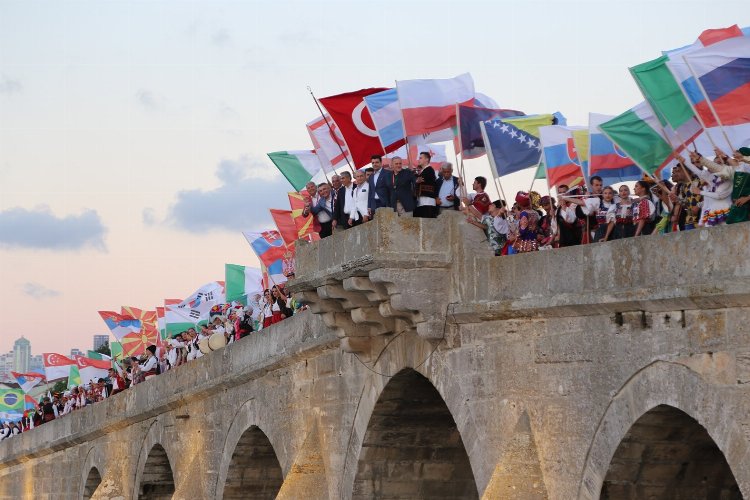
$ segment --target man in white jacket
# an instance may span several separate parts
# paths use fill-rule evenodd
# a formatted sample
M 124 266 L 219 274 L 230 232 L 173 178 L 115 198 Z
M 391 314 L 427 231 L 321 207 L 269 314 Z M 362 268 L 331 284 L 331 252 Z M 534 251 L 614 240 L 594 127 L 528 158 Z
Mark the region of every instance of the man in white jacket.
M 366 175 L 364 171 L 360 170 L 355 173 L 356 186 L 352 192 L 351 198 L 347 198 L 347 204 L 345 208 L 345 212 L 349 213 L 349 226 L 355 226 L 368 221 L 372 215 L 369 206 L 369 185 L 366 179 Z

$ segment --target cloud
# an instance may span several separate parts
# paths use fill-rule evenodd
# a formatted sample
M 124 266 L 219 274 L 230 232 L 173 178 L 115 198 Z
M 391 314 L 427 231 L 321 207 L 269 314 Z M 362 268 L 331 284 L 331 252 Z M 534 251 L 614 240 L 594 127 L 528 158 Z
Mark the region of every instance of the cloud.
M 139 104 L 146 110 L 151 112 L 163 110 L 165 106 L 165 99 L 161 96 L 147 89 L 140 89 L 136 92 L 135 96 Z
M 265 229 L 272 223 L 268 209 L 273 207 L 284 208 L 288 207 L 288 198 L 286 193 L 291 189 L 286 180 L 278 174 L 270 163 L 243 156 L 237 160 L 221 160 L 215 174 L 220 182 L 219 187 L 211 190 L 184 190 L 177 193 L 176 200 L 168 210 L 167 223 L 181 230 L 193 233 L 202 233 L 212 230 L 224 230 L 234 232 L 251 229 Z
M 92 210 L 85 210 L 79 215 L 71 215 L 64 217 L 58 217 L 51 213 L 48 207 L 41 206 L 33 210 L 27 210 L 23 208 L 13 208 L 0 212 L 0 247 L 59 250 L 76 250 L 88 247 L 92 247 L 102 251 L 106 251 L 104 240 L 106 229 L 96 211 Z
M 152 208 L 145 208 L 142 213 L 142 222 L 147 226 L 151 226 L 157 223 L 155 210 Z
M 47 288 L 40 284 L 33 282 L 26 282 L 21 287 L 23 293 L 35 299 L 39 300 L 49 298 L 53 298 L 62 294 L 59 291 Z
M 22 84 L 17 80 L 11 78 L 4 74 L 0 75 L 0 94 L 8 94 L 8 95 L 21 92 L 23 88 Z
M 231 36 L 227 30 L 223 28 L 214 31 L 211 35 L 211 43 L 218 47 L 222 47 L 230 44 L 232 40 Z
M 320 43 L 321 39 L 310 31 L 306 30 L 300 30 L 298 31 L 285 33 L 278 36 L 279 41 L 289 46 L 313 46 Z

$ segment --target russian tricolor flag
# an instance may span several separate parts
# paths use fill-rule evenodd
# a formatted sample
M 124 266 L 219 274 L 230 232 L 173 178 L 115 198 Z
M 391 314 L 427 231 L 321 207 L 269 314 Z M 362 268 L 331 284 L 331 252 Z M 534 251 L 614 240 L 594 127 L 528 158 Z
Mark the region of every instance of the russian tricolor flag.
M 750 37 L 741 36 L 729 39 L 717 44 L 683 55 L 684 59 L 698 79 L 722 124 L 729 126 L 750 123 Z
M 580 161 L 573 137 L 573 131 L 585 129 L 581 127 L 570 127 L 559 125 L 539 127 L 540 137 L 543 148 L 543 156 L 549 186 L 559 186 L 563 184 L 570 186 L 578 184 L 583 180 L 583 173 L 580 165 Z
M 589 147 L 589 175 L 601 177 L 605 186 L 622 182 L 639 180 L 642 176 L 642 172 L 638 166 L 604 134 L 599 130 L 599 125 L 613 119 L 613 116 L 589 113 L 589 134 L 590 138 Z

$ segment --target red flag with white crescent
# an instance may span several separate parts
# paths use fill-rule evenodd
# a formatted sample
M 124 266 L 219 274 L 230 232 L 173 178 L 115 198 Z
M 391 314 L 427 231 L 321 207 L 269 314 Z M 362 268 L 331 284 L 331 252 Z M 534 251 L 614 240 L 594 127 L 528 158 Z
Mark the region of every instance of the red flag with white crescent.
M 369 88 L 322 98 L 319 102 L 324 106 L 342 134 L 356 167 L 361 167 L 370 163 L 372 154 L 383 154 L 383 149 L 378 133 L 368 109 L 364 101 L 364 97 L 373 94 L 386 90 L 388 88 Z

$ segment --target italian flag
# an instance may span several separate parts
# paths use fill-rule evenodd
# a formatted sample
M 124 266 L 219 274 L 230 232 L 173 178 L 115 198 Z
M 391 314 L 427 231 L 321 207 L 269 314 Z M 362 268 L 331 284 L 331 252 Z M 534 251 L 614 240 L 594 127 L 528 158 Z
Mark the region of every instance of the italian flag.
M 256 294 L 262 294 L 261 282 L 262 280 L 262 274 L 259 269 L 233 264 L 225 264 L 226 301 L 230 303 L 236 300 L 246 306 L 248 298 Z
M 281 151 L 279 152 L 268 153 L 268 156 L 275 165 L 284 176 L 297 191 L 304 189 L 306 185 L 321 168 L 321 164 L 315 151 Z
M 653 176 L 667 165 L 673 159 L 674 153 L 684 149 L 682 140 L 686 141 L 685 146 L 696 138 L 703 131 L 695 120 L 687 122 L 688 126 L 682 127 L 681 141 L 671 127 L 662 125 L 648 104 L 644 102 L 600 125 L 599 129 L 645 172 Z M 676 145 L 674 150 L 672 144 Z

